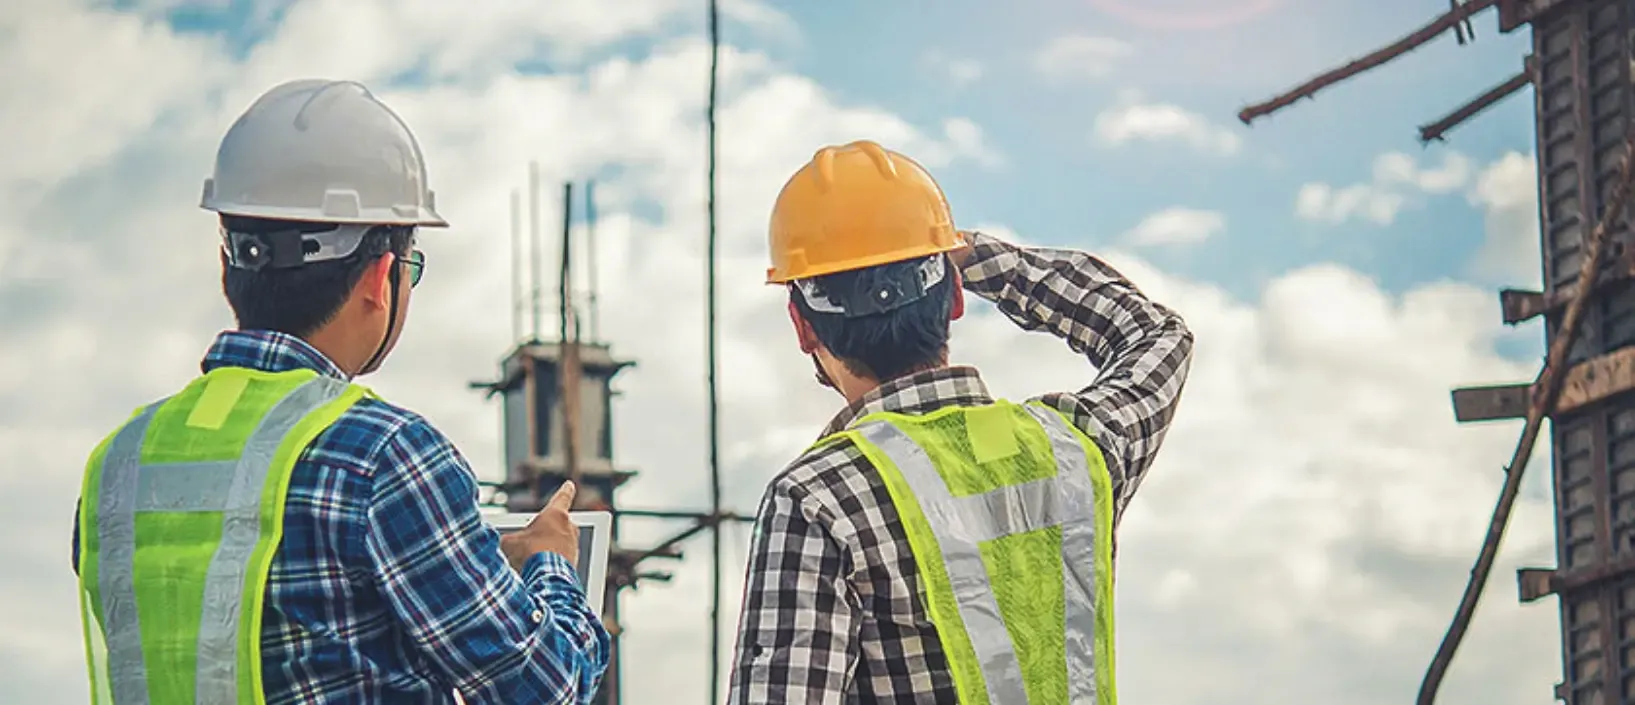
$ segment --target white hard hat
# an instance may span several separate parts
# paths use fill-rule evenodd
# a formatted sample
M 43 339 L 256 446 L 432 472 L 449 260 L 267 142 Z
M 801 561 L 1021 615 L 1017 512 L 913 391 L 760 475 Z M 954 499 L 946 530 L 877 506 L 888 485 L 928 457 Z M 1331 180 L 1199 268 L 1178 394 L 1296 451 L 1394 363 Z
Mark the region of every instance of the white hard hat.
M 307 79 L 287 82 L 264 93 L 231 126 L 218 148 L 213 175 L 204 182 L 201 208 L 222 214 L 270 219 L 352 224 L 446 227 L 448 223 L 435 212 L 434 194 L 427 186 L 426 168 L 418 143 L 402 119 L 356 82 Z

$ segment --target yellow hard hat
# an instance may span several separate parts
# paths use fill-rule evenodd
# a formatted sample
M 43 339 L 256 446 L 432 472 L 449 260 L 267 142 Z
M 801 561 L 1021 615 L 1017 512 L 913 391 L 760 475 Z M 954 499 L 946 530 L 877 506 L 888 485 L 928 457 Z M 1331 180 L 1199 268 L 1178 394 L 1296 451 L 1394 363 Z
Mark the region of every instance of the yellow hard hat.
M 838 147 L 826 146 L 790 178 L 778 196 L 769 222 L 770 266 L 766 282 L 776 284 L 948 252 L 964 246 L 964 236 L 956 231 L 945 195 L 928 172 L 913 160 L 870 141 L 857 141 Z

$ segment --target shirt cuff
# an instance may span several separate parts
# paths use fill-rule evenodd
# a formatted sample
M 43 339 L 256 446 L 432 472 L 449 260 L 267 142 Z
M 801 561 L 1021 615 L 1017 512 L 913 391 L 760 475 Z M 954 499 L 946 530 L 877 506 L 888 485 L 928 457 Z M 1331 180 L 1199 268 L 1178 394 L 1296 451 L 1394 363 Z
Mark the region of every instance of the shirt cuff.
M 564 583 L 570 585 L 577 591 L 580 587 L 580 580 L 575 568 L 561 555 L 550 552 L 541 552 L 533 555 L 525 562 L 521 576 L 525 585 L 537 592 L 537 587 L 544 583 L 558 590 Z

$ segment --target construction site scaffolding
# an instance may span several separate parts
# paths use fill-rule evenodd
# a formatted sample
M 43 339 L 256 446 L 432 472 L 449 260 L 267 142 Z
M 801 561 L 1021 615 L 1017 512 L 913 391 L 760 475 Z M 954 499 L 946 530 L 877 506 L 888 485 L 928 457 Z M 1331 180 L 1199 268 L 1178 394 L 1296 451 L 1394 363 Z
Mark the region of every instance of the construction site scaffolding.
M 1635 638 L 1635 524 L 1630 515 L 1635 466 L 1618 448 L 1635 438 L 1635 364 L 1635 334 L 1627 324 L 1635 309 L 1635 255 L 1628 225 L 1635 92 L 1630 89 L 1635 55 L 1635 0 L 1450 0 L 1448 12 L 1397 42 L 1313 78 L 1290 91 L 1241 110 L 1238 118 L 1246 125 L 1406 53 L 1452 29 L 1461 45 L 1474 37 L 1470 16 L 1496 6 L 1501 33 L 1529 26 L 1534 50 L 1517 73 L 1440 119 L 1418 128 L 1422 144 L 1443 140 L 1450 130 L 1528 85 L 1534 87 L 1544 291 L 1502 290 L 1503 321 L 1510 326 L 1543 315 L 1548 354 L 1533 383 L 1466 388 L 1453 391 L 1455 417 L 1462 422 L 1525 418 L 1486 535 L 1455 613 L 1420 686 L 1418 705 L 1432 704 L 1469 625 L 1491 572 L 1543 420 L 1552 420 L 1558 568 L 1522 568 L 1517 577 L 1523 602 L 1560 595 L 1564 681 L 1556 686 L 1555 697 L 1572 705 L 1635 702 L 1635 665 L 1622 655 Z
M 555 342 L 541 340 L 544 288 L 539 172 L 537 164 L 529 164 L 528 207 L 528 247 L 523 247 L 523 200 L 518 192 L 511 195 L 513 339 L 521 341 L 502 363 L 500 380 L 471 383 L 491 396 L 506 395 L 506 477 L 498 482 L 483 482 L 482 504 L 512 512 L 538 512 L 558 485 L 569 480 L 581 488 L 574 509 L 608 511 L 614 516 L 604 620 L 614 640 L 609 670 L 595 702 L 613 705 L 621 702 L 619 596 L 644 581 L 670 581 L 672 574 L 644 568 L 653 559 L 681 559 L 680 544 L 707 530 L 711 535 L 710 644 L 708 662 L 710 703 L 720 703 L 722 636 L 722 523 L 749 522 L 754 518 L 723 509 L 720 445 L 719 379 L 717 186 L 717 111 L 720 40 L 719 10 L 716 0 L 708 0 L 707 17 L 710 51 L 706 112 L 706 190 L 705 281 L 707 468 L 710 510 L 624 508 L 614 501 L 614 491 L 636 473 L 613 466 L 611 447 L 611 377 L 634 362 L 616 360 L 599 335 L 595 183 L 585 184 L 585 256 L 589 283 L 583 318 L 576 297 L 573 237 L 574 184 L 563 184 L 562 229 L 557 277 L 558 329 Z M 619 544 L 620 524 L 625 519 L 684 521 L 691 525 L 652 546 L 636 550 Z M 511 398 L 520 399 L 525 425 L 513 425 Z M 600 418 L 585 415 L 585 399 L 599 399 Z M 523 309 L 531 308 L 529 334 L 523 335 Z M 600 438 L 599 448 L 583 448 L 586 437 Z M 537 439 L 558 436 L 564 442 L 545 444 Z M 581 319 L 588 319 L 589 340 L 584 340 Z M 532 287 L 522 284 L 526 272 Z

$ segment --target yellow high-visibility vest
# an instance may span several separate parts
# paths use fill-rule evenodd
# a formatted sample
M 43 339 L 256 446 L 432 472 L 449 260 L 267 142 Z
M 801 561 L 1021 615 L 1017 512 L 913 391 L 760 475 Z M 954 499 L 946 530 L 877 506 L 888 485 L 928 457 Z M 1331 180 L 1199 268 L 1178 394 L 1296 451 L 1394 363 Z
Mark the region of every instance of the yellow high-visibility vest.
M 945 408 L 923 416 L 881 412 L 859 418 L 845 430 L 818 443 L 848 437 L 880 472 L 904 526 L 924 591 L 923 600 L 947 656 L 961 704 L 970 705 L 1115 705 L 1111 485 L 1105 461 L 1095 442 L 1052 409 L 1036 403 L 1021 405 L 1000 401 L 988 406 Z
M 172 705 L 177 703 L 259 705 L 263 704 L 260 639 L 263 602 L 273 555 L 282 538 L 284 509 L 291 473 L 304 448 L 369 391 L 365 388 L 305 370 L 274 373 L 225 366 L 200 377 L 175 396 L 148 406 L 96 448 L 85 470 L 80 509 L 79 589 L 93 705 Z

